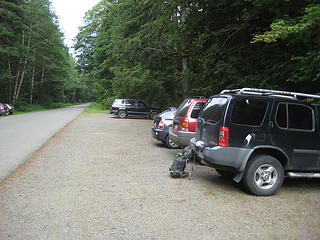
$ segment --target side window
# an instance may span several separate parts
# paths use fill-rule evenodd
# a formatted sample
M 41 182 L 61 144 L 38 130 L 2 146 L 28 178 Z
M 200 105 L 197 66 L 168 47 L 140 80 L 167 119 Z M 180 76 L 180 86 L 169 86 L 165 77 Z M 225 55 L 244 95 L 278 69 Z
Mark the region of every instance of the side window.
M 290 129 L 309 130 L 313 130 L 313 110 L 310 108 L 303 105 L 289 104 L 288 103 L 289 119 L 289 127 Z
M 298 130 L 308 130 L 312 131 L 314 127 L 314 117 L 313 110 L 310 108 L 306 106 L 297 104 L 279 104 L 277 111 L 276 117 L 276 121 L 277 125 L 281 128 L 293 129 Z
M 240 101 L 236 101 L 233 110 L 231 118 L 231 121 L 236 124 L 255 126 L 257 126 L 261 125 L 265 115 L 268 103 L 260 100 L 245 99 Z
M 133 106 L 134 106 L 135 102 L 134 100 L 126 100 L 126 105 Z
M 201 109 L 205 103 L 203 102 L 197 102 L 194 107 L 191 114 L 191 118 L 198 118 L 198 116 L 200 112 Z
M 277 125 L 281 128 L 287 128 L 287 113 L 286 104 L 279 104 L 276 115 L 276 121 Z
M 144 102 L 140 101 L 138 101 L 138 106 L 141 107 L 145 107 L 146 106 Z

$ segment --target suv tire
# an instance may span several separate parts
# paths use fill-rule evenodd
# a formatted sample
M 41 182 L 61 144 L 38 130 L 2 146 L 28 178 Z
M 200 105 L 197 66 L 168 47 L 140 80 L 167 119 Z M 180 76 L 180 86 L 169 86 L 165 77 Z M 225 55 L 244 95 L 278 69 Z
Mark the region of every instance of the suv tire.
M 259 196 L 269 196 L 275 194 L 281 186 L 283 182 L 284 176 L 284 172 L 282 164 L 275 158 L 271 156 L 267 155 L 259 155 L 254 157 L 248 164 L 245 171 L 243 178 L 243 182 L 247 189 L 252 193 Z
M 166 138 L 165 143 L 166 146 L 171 149 L 176 149 L 181 148 L 173 142 L 169 137 L 169 134 Z
M 125 110 L 119 110 L 117 115 L 118 115 L 119 118 L 126 118 L 128 114 L 127 113 Z
M 153 111 L 149 114 L 149 118 L 152 120 L 154 120 L 159 113 L 160 112 Z

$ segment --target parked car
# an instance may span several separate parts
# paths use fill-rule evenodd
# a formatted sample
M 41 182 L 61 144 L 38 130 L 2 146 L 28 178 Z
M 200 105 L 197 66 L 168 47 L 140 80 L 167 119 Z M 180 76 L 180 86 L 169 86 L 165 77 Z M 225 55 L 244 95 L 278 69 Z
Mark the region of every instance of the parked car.
M 111 107 L 110 108 L 110 113 L 117 115 L 120 118 L 125 118 L 129 115 L 144 116 L 148 117 L 153 120 L 154 120 L 157 115 L 161 112 L 161 109 L 156 107 L 151 107 L 146 104 L 142 101 L 133 99 L 115 99 Z
M 169 130 L 169 138 L 176 144 L 182 147 L 188 146 L 190 139 L 194 137 L 199 113 L 206 101 L 204 97 L 188 98 L 184 100 L 177 110 L 176 114 L 174 118 L 172 127 Z
M 201 161 L 215 168 L 219 174 L 232 176 L 234 181 L 238 182 L 242 181 L 248 190 L 253 194 L 267 196 L 275 194 L 282 184 L 284 177 L 320 177 L 320 156 L 319 152 L 320 140 L 320 106 L 307 103 L 296 98 L 305 97 L 320 98 L 320 96 L 300 93 L 278 91 L 272 90 L 243 88 L 234 90 L 226 90 L 209 98 L 199 116 L 195 137 L 190 142 L 190 146 Z
M 4 104 L 5 107 L 7 111 L 7 115 L 10 115 L 8 114 L 12 115 L 13 114 L 15 110 L 14 106 L 13 106 L 9 104 Z
M 5 105 L 1 103 L 0 104 L 0 116 L 3 115 L 8 115 L 8 111 Z
M 154 120 L 154 124 L 152 128 L 152 136 L 156 139 L 163 142 L 167 147 L 172 149 L 179 148 L 179 146 L 174 143 L 169 137 L 169 129 L 172 125 L 173 121 L 173 119 L 177 110 L 175 107 L 169 107 L 168 109 L 158 115 L 157 116 Z

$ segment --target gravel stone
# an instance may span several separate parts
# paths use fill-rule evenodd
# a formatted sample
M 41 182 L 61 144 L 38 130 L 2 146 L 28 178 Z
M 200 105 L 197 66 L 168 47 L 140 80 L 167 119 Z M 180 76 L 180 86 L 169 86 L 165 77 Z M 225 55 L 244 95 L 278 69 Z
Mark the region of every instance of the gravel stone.
M 240 186 L 231 180 L 219 176 L 214 169 L 196 163 L 192 179 L 174 179 L 169 176 L 168 170 L 179 150 L 171 150 L 151 137 L 152 121 L 145 119 L 118 119 L 108 114 L 83 114 L 63 130 L 12 175 L 0 184 L 0 239 L 109 239 L 113 240 L 132 239 L 200 239 L 204 240 L 219 239 L 320 239 L 320 179 L 286 179 L 283 186 L 276 195 L 269 197 L 257 197 L 244 192 Z

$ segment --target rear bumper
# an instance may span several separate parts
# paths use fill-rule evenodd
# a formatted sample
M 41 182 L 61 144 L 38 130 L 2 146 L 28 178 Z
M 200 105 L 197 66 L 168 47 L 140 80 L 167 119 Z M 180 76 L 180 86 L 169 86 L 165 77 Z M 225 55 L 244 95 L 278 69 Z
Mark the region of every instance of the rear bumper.
M 194 137 L 195 133 L 195 132 L 180 131 L 176 132 L 177 133 L 172 132 L 172 128 L 170 128 L 169 131 L 169 138 L 176 144 L 183 147 L 189 146 L 189 141 Z
M 166 138 L 168 134 L 168 130 L 154 129 L 156 128 L 152 127 L 152 134 L 153 138 L 154 138 L 160 141 L 165 141 Z
M 208 162 L 214 165 L 214 166 L 218 166 L 229 167 L 234 169 L 238 172 L 243 172 L 253 149 L 246 148 L 226 147 L 217 146 L 211 147 L 204 147 L 201 151 L 196 145 L 196 139 L 192 138 L 190 141 L 190 146 L 191 148 L 199 158 L 203 159 Z

